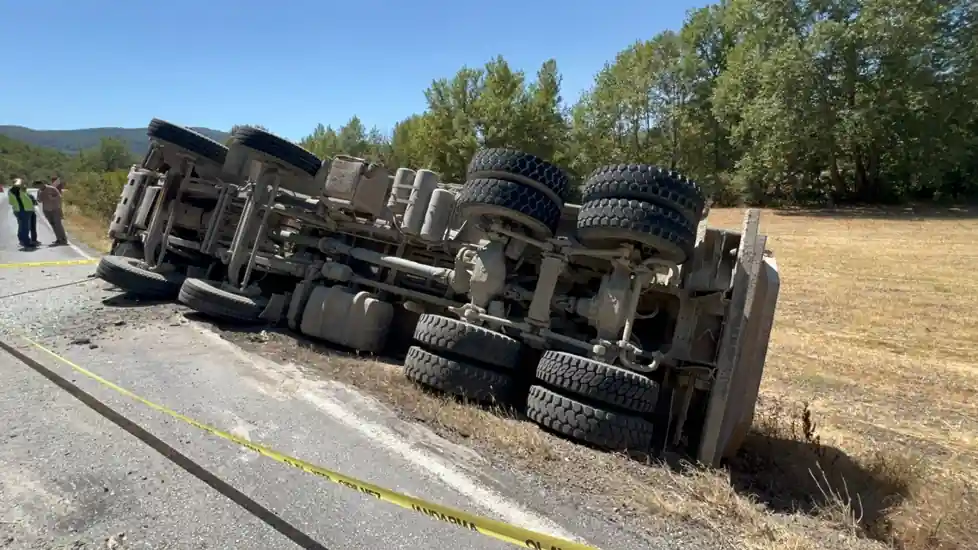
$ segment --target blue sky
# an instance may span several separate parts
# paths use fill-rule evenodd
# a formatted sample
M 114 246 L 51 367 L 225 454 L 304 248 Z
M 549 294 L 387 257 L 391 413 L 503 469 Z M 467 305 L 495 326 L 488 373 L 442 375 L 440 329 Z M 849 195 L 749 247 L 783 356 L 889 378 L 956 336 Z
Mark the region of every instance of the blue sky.
M 544 60 L 554 57 L 563 75 L 564 99 L 575 99 L 606 61 L 635 40 L 649 38 L 662 29 L 679 29 L 687 10 L 707 4 L 705 0 L 642 1 L 638 0 L 563 1 L 545 0 L 448 1 L 444 0 L 368 0 L 340 2 L 307 0 L 0 0 L 0 124 L 16 124 L 39 129 L 67 129 L 101 126 L 140 127 L 155 116 L 183 124 L 227 130 L 234 123 L 257 123 L 293 140 L 308 134 L 318 122 L 339 126 L 354 114 L 386 131 L 398 120 L 425 108 L 423 91 L 433 79 L 452 76 L 462 65 L 479 66 L 499 53 L 514 67 L 533 74 Z

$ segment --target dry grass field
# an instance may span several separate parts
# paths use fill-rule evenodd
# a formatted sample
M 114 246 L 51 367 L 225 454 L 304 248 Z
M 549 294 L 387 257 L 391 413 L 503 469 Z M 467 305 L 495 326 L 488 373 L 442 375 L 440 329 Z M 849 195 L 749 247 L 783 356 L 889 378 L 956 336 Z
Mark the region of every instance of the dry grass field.
M 676 520 L 708 529 L 730 542 L 730 547 L 774 550 L 889 547 L 905 550 L 978 548 L 978 278 L 978 213 L 953 211 L 912 212 L 893 210 L 764 211 L 761 224 L 781 269 L 782 287 L 755 427 L 739 456 L 719 472 L 649 465 L 582 447 L 552 436 L 512 414 L 469 406 L 421 391 L 405 381 L 397 365 L 354 358 L 280 334 L 258 339 L 246 334 L 223 333 L 252 351 L 299 365 L 363 389 L 448 438 L 463 442 L 570 491 L 588 494 L 588 505 L 641 527 L 657 529 Z M 713 210 L 711 226 L 739 227 L 740 210 Z

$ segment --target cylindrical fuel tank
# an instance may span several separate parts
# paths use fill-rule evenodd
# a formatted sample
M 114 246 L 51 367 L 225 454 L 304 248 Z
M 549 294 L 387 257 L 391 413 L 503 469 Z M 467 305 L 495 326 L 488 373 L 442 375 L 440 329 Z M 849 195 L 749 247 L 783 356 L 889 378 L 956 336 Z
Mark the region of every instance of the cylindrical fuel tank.
M 446 189 L 435 189 L 431 196 L 426 214 L 420 233 L 421 238 L 429 241 L 438 242 L 444 240 L 445 233 L 448 229 L 455 206 L 455 195 L 450 191 Z
M 394 176 L 391 192 L 388 201 L 387 206 L 392 210 L 395 215 L 403 215 L 409 202 L 414 183 L 416 172 L 408 168 L 399 168 L 396 172 Z
M 402 227 L 403 231 L 409 235 L 418 236 L 422 228 L 432 194 L 437 187 L 439 178 L 438 174 L 429 170 L 423 169 L 417 171 L 411 191 L 410 197 L 403 216 Z
M 311 293 L 305 306 L 300 325 L 300 330 L 303 334 L 359 350 L 375 353 L 379 353 L 384 345 L 393 315 L 393 306 L 389 303 L 378 299 L 370 293 L 363 291 L 358 292 L 341 286 L 317 286 Z

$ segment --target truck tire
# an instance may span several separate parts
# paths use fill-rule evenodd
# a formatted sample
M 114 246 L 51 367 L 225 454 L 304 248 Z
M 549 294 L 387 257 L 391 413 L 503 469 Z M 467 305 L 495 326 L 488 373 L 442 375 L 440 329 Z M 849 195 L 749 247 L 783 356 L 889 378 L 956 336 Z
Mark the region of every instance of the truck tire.
M 411 346 L 404 363 L 404 372 L 406 377 L 413 382 L 450 394 L 480 402 L 510 403 L 516 392 L 517 383 L 513 377 L 464 362 L 442 357 L 424 350 L 417 346 Z
M 665 170 L 655 166 L 638 164 L 618 164 L 600 167 L 590 174 L 585 183 L 583 193 L 582 202 L 588 202 L 605 198 L 616 198 L 631 199 L 649 202 L 677 210 L 683 216 L 695 227 L 701 219 L 705 205 L 705 197 L 697 184 L 677 172 Z
M 231 137 L 233 143 L 259 151 L 284 162 L 309 175 L 314 177 L 322 165 L 322 161 L 314 154 L 287 140 L 260 129 L 248 126 L 244 126 L 235 130 Z
M 149 137 L 175 145 L 221 165 L 225 162 L 228 150 L 226 146 L 192 130 L 154 117 L 148 125 L 147 133 Z
M 609 248 L 618 246 L 623 242 L 630 242 L 646 248 L 664 259 L 681 264 L 692 255 L 696 237 L 694 226 L 676 211 L 646 201 L 612 198 L 606 198 L 585 202 L 581 207 L 577 222 L 577 237 L 587 246 Z
M 518 183 L 491 178 L 467 180 L 456 199 L 457 211 L 464 217 L 485 226 L 491 224 L 493 218 L 503 218 L 523 226 L 536 238 L 547 239 L 555 234 L 561 215 L 561 206 L 545 194 L 535 188 Z
M 516 182 L 533 187 L 541 186 L 547 188 L 558 196 L 561 201 L 566 201 L 571 182 L 564 171 L 557 166 L 538 157 L 518 150 L 503 148 L 490 148 L 478 151 L 470 161 L 467 171 L 467 179 L 477 179 L 490 178 Z
M 222 320 L 249 323 L 255 323 L 260 321 L 260 315 L 263 311 L 266 304 L 263 299 L 256 299 L 226 291 L 203 279 L 187 278 L 180 288 L 178 298 L 179 302 L 202 314 Z
M 527 403 L 527 417 L 539 425 L 572 439 L 613 451 L 635 451 L 648 452 L 652 441 L 653 425 L 640 417 L 623 414 L 592 406 L 562 395 L 540 386 L 535 385 L 530 387 Z
M 423 314 L 419 319 L 413 336 L 420 347 L 428 351 L 447 358 L 452 358 L 484 364 L 491 367 L 509 370 L 514 369 L 518 366 L 522 347 L 521 342 L 503 334 L 459 320 L 439 315 Z
M 161 274 L 145 269 L 145 264 L 142 259 L 110 255 L 101 258 L 96 268 L 96 276 L 109 283 L 135 296 L 156 299 L 172 299 L 176 297 L 184 280 L 185 275 L 177 273 Z
M 588 358 L 557 351 L 547 351 L 542 356 L 536 371 L 537 379 L 545 386 L 560 392 L 578 396 L 589 402 L 600 403 L 615 409 L 640 414 L 646 414 L 654 411 L 658 397 L 659 388 L 657 383 L 646 377 L 634 372 Z

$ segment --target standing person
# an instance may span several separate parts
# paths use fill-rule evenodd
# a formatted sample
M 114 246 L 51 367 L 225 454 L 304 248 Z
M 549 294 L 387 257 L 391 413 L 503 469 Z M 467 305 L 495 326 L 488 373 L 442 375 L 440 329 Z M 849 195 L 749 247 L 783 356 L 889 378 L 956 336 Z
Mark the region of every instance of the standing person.
M 14 211 L 18 225 L 18 239 L 24 248 L 34 248 L 38 245 L 36 229 L 36 218 L 34 206 L 35 199 L 30 194 L 27 188 L 23 185 L 22 180 L 17 178 L 8 193 L 8 201 Z
M 38 182 L 40 188 L 38 192 L 38 197 L 41 203 L 43 214 L 49 223 L 55 235 L 56 240 L 52 245 L 67 245 L 68 243 L 63 223 L 62 195 L 63 185 L 57 177 L 52 177 L 50 184 L 42 184 Z
M 32 209 L 30 214 L 29 231 L 29 236 L 33 246 L 38 247 L 40 243 L 37 237 L 37 212 L 38 200 L 35 194 L 31 194 L 28 189 L 26 184 L 23 184 L 21 193 L 30 199 Z M 40 185 L 41 181 L 34 181 L 35 190 Z

